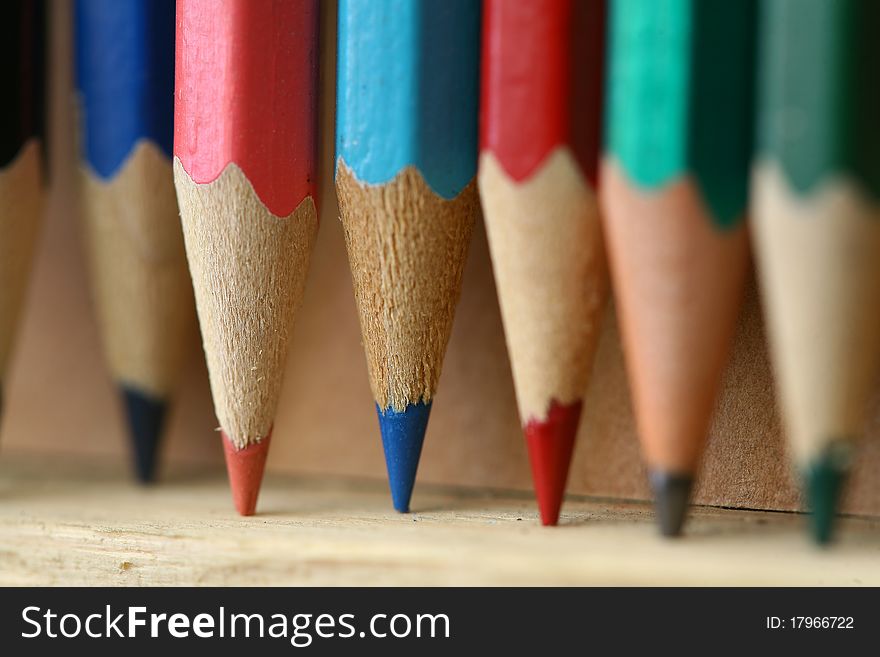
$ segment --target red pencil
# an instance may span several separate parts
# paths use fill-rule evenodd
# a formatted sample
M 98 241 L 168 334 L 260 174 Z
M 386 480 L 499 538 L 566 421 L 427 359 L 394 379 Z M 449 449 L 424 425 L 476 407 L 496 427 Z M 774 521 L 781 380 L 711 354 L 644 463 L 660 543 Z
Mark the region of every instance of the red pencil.
M 222 433 L 235 507 L 245 516 L 254 513 L 282 380 L 290 326 L 302 296 L 317 223 L 316 198 L 316 137 L 318 0 L 229 0 L 220 7 L 214 0 L 178 0 L 177 11 L 174 169 L 183 227 L 216 412 Z
M 522 423 L 524 427 L 543 524 L 557 523 L 585 392 L 599 333 L 599 320 L 606 293 L 606 273 L 595 191 L 599 147 L 604 19 L 604 0 L 533 0 L 526 2 L 484 1 L 483 77 L 479 181 L 497 287 Z

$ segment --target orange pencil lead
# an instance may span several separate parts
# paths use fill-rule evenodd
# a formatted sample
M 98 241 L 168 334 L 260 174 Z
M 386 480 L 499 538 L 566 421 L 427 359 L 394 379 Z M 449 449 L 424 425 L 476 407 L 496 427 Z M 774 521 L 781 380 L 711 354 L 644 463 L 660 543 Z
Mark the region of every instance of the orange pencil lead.
M 243 516 L 249 516 L 254 514 L 263 477 L 271 436 L 268 436 L 241 449 L 237 449 L 225 432 L 221 431 L 228 477 L 234 503 L 239 514 Z

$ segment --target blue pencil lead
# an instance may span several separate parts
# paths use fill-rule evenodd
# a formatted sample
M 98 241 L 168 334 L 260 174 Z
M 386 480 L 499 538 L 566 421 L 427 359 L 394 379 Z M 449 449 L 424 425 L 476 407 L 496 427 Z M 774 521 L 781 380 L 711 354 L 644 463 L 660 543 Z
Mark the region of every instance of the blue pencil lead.
M 164 423 L 166 404 L 164 400 L 157 399 L 129 387 L 123 385 L 122 393 L 134 450 L 134 462 L 137 475 L 140 483 L 148 483 L 154 480 L 158 448 L 161 439 Z
M 428 420 L 432 404 L 421 402 L 414 405 L 408 405 L 403 412 L 396 412 L 392 407 L 382 411 L 377 405 L 377 409 L 394 509 L 402 513 L 408 512 Z

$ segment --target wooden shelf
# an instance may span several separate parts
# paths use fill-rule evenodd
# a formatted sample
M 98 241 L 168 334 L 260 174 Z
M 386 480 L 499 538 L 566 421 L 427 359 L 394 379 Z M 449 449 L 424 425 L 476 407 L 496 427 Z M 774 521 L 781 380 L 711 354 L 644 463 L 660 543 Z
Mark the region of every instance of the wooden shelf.
M 414 501 L 414 513 L 400 516 L 391 511 L 387 491 L 382 482 L 267 476 L 256 518 L 243 519 L 234 515 L 223 471 L 174 471 L 159 485 L 145 490 L 127 481 L 124 467 L 64 465 L 3 454 L 0 471 L 0 585 L 629 585 L 639 584 L 818 585 L 880 585 L 880 520 L 850 517 L 840 519 L 840 541 L 829 550 L 816 549 L 806 540 L 803 515 L 695 508 L 685 538 L 669 542 L 656 537 L 649 505 L 580 498 L 568 500 L 560 528 L 540 528 L 532 500 L 525 495 L 419 486 Z

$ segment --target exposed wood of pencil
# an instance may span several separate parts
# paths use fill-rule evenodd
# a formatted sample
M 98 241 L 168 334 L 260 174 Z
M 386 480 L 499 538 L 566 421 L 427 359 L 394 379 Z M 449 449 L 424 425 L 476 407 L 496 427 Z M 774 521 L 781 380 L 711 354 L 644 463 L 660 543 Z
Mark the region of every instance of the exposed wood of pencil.
M 381 409 L 390 407 L 401 413 L 410 404 L 431 401 L 437 385 L 459 295 L 462 275 L 477 207 L 476 185 L 473 180 L 454 199 L 446 200 L 435 194 L 414 167 L 408 166 L 388 184 L 368 185 L 359 182 L 341 159 L 338 164 L 336 187 L 349 256 L 374 399 Z
M 833 176 L 806 194 L 795 192 L 776 163 L 764 162 L 756 170 L 754 178 L 755 244 L 765 291 L 774 353 L 795 456 L 801 467 L 819 460 L 832 440 L 851 440 L 862 434 L 868 398 L 872 392 L 880 350 L 880 207 L 868 199 L 855 183 L 843 176 Z
M 185 338 L 193 318 L 192 292 L 183 244 L 170 160 L 151 142 L 142 139 L 112 181 L 104 182 L 83 166 L 82 204 L 98 320 L 111 372 L 118 381 L 154 397 L 164 399 L 171 393 L 179 372 Z
M 521 417 L 524 423 L 532 419 L 545 421 L 552 400 L 565 405 L 580 400 L 585 392 L 598 339 L 605 287 L 604 253 L 596 199 L 568 148 L 562 147 L 555 150 L 531 177 L 521 183 L 513 182 L 489 151 L 481 154 L 479 181 L 496 282 Z
M 721 232 L 709 221 L 696 184 L 686 176 L 657 191 L 640 191 L 612 160 L 605 159 L 602 170 L 603 204 L 610 264 L 613 271 L 625 353 L 632 384 L 637 420 L 648 466 L 674 472 L 691 473 L 696 470 L 708 430 L 722 371 L 726 363 L 748 264 L 746 226 Z
M 0 383 L 6 370 L 30 271 L 33 250 L 39 230 L 42 207 L 40 149 L 39 140 L 33 139 L 24 144 L 17 157 L 0 171 Z
M 295 312 L 302 299 L 311 251 L 317 228 L 317 212 L 311 196 L 306 197 L 286 218 L 273 215 L 258 198 L 251 184 L 237 165 L 231 162 L 214 182 L 195 184 L 175 157 L 174 172 L 187 252 L 210 377 L 215 409 L 222 428 L 238 450 L 257 442 L 269 435 L 275 415 L 286 358 L 288 337 Z
M 802 540 L 803 515 L 694 508 L 688 538 L 671 544 L 655 536 L 650 507 L 644 503 L 596 502 L 577 497 L 569 500 L 559 528 L 551 531 L 537 526 L 531 502 L 526 497 L 423 486 L 415 496 L 412 516 L 399 516 L 388 509 L 385 483 L 267 476 L 261 501 L 268 514 L 255 519 L 239 519 L 229 508 L 223 475 L 193 477 L 171 471 L 162 487 L 146 491 L 131 486 L 119 472 L 47 463 L 45 457 L 34 464 L 8 454 L 0 464 L 0 585 L 472 585 L 880 585 L 880 569 L 876 568 L 880 520 L 843 517 L 841 541 L 828 553 L 820 553 Z

